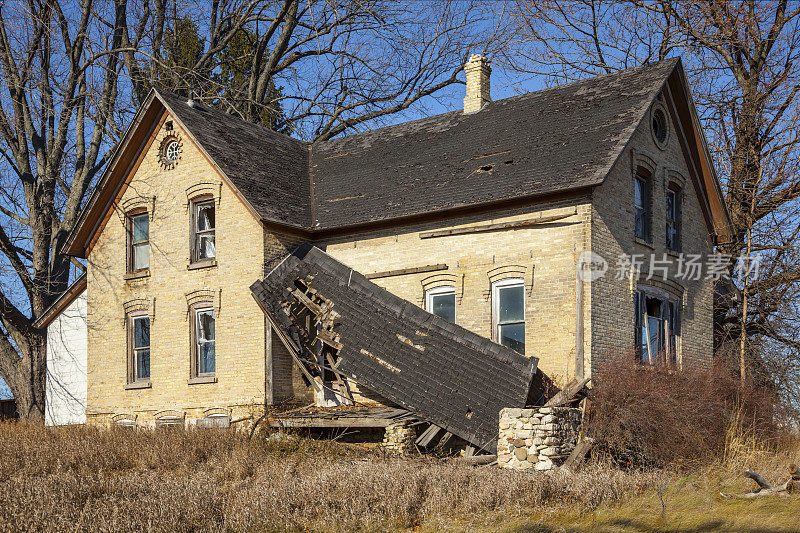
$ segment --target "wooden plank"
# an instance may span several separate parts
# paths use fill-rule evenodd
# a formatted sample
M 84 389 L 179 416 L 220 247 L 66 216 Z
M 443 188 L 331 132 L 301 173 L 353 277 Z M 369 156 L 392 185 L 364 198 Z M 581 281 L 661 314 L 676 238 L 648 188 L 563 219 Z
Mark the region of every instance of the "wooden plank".
M 586 437 L 581 439 L 573 450 L 564 464 L 563 468 L 573 471 L 577 471 L 594 445 L 594 438 Z
M 367 274 L 364 276 L 368 279 L 372 279 L 396 276 L 418 273 L 430 272 L 434 271 L 445 270 L 449 268 L 447 264 L 435 264 L 433 265 L 429 265 L 417 267 L 412 267 L 400 269 L 384 271 Z
M 432 423 L 429 428 L 424 431 L 417 439 L 415 442 L 418 446 L 425 447 L 436 437 L 439 432 L 444 430 L 440 427 Z
M 496 231 L 510 229 L 529 227 L 557 221 L 576 215 L 577 212 L 567 214 L 550 216 L 503 223 L 488 224 L 432 231 L 420 233 L 420 239 L 476 233 Z
M 308 296 L 298 289 L 294 289 L 290 292 L 297 300 L 310 310 L 316 315 L 322 314 L 322 308 L 318 305 L 311 301 L 311 300 Z
M 570 402 L 578 393 L 582 391 L 591 380 L 591 378 L 585 378 L 579 382 L 575 382 L 574 380 L 550 399 L 549 401 L 545 403 L 545 407 L 564 405 Z
M 320 340 L 331 347 L 337 351 L 341 350 L 343 346 L 337 339 L 338 335 L 334 335 L 332 332 L 325 329 L 321 329 L 317 331 L 316 338 Z

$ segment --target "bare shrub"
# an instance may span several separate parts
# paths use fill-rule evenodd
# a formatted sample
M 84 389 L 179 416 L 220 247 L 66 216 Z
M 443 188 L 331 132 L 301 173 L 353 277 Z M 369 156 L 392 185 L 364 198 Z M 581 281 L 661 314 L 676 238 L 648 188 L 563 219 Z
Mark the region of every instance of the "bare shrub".
M 600 441 L 601 447 L 624 466 L 667 466 L 690 467 L 709 463 L 723 456 L 731 429 L 746 433 L 761 442 L 774 446 L 778 430 L 779 401 L 777 395 L 767 387 L 749 381 L 741 389 L 735 371 L 721 358 L 709 371 L 689 368 L 678 371 L 638 363 L 632 354 L 616 354 L 600 367 L 594 378 L 594 387 L 590 394 L 591 410 L 586 432 Z
M 475 468 L 453 460 L 389 457 L 351 445 L 295 438 L 249 440 L 244 436 L 228 431 L 163 431 L 98 430 L 82 427 L 53 429 L 26 423 L 0 426 L 0 531 L 291 531 L 311 529 L 385 531 L 425 525 L 436 528 L 497 512 L 514 517 L 538 508 L 568 506 L 586 510 L 633 495 L 653 485 L 658 474 L 626 473 L 596 466 L 573 476 L 564 472 L 531 473 L 490 468 Z

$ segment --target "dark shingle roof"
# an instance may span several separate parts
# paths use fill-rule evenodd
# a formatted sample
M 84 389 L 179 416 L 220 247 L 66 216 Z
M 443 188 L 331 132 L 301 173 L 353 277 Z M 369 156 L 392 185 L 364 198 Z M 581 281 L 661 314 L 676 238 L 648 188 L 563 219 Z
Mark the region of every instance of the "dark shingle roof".
M 194 108 L 187 106 L 187 98 L 168 93 L 158 92 L 170 110 L 187 128 L 208 154 L 263 219 L 301 227 L 309 227 L 311 223 L 310 188 L 308 169 L 308 144 L 261 127 L 199 103 Z
M 202 106 L 194 109 L 187 106 L 184 98 L 162 94 L 165 101 L 264 219 L 312 229 L 325 229 L 420 215 L 449 209 L 562 192 L 601 184 L 679 60 L 670 60 L 493 102 L 477 113 L 466 115 L 458 111 L 323 142 L 309 145 Z
M 253 295 L 275 324 L 292 338 L 293 323 L 281 304 L 294 301 L 288 289 L 297 287 L 295 281 L 300 278 L 320 296 L 333 302 L 333 309 L 340 315 L 335 321 L 341 344 L 339 369 L 358 383 L 460 437 L 485 449 L 494 450 L 496 446 L 499 411 L 504 407 L 524 407 L 537 367 L 538 359 L 525 357 L 507 348 L 427 312 L 371 282 L 362 275 L 316 248 L 307 252 L 299 251 L 289 256 L 264 278 L 250 286 Z

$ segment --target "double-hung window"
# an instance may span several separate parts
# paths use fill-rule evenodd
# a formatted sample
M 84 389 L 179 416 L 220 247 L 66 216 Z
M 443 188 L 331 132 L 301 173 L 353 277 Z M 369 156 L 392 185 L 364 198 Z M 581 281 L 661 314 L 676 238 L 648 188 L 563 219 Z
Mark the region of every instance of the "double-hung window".
M 649 181 L 647 177 L 637 173 L 634 179 L 634 202 L 635 224 L 635 237 L 648 242 L 650 241 L 650 233 L 649 229 L 650 215 L 650 192 Z
M 193 337 L 192 370 L 193 377 L 210 377 L 215 375 L 215 316 L 213 308 L 198 308 L 193 311 L 194 317 Z
M 523 278 L 512 278 L 495 282 L 492 286 L 493 318 L 493 335 L 495 341 L 516 351 L 524 354 L 525 350 L 525 290 Z
M 197 262 L 214 259 L 216 255 L 215 242 L 215 208 L 213 199 L 207 199 L 203 200 L 192 202 L 192 247 L 191 256 L 192 262 Z
M 145 211 L 144 213 L 137 213 L 128 215 L 129 255 L 129 272 L 137 272 L 145 270 L 149 268 L 149 216 Z
M 444 319 L 452 323 L 456 322 L 456 308 L 455 288 L 451 286 L 444 286 L 426 290 L 426 310 L 431 313 Z
M 679 191 L 673 188 L 669 188 L 666 193 L 666 245 L 669 250 L 678 252 L 680 248 L 680 222 L 679 218 L 680 208 L 680 195 Z
M 135 383 L 148 382 L 150 379 L 150 317 L 146 314 L 133 314 L 128 316 L 129 342 L 129 382 Z

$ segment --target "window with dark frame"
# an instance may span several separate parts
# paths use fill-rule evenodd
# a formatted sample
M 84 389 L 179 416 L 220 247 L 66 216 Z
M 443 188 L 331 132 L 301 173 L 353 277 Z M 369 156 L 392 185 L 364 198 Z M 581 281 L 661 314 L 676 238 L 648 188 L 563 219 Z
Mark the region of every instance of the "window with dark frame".
M 494 337 L 495 341 L 520 353 L 524 354 L 525 350 L 525 294 L 524 281 L 520 278 L 512 278 L 495 282 L 492 287 Z
M 129 253 L 129 272 L 139 272 L 149 268 L 149 215 L 145 212 L 132 213 L 128 215 Z
M 192 230 L 192 262 L 200 262 L 214 259 L 216 255 L 215 242 L 215 209 L 213 197 L 199 200 L 193 201 Z
M 455 288 L 451 286 L 441 286 L 426 291 L 426 310 L 431 313 L 444 319 L 452 323 L 456 322 L 456 308 Z
M 666 245 L 669 250 L 678 252 L 680 249 L 680 192 L 671 186 L 666 193 Z
M 637 357 L 644 364 L 666 364 L 672 367 L 677 367 L 678 349 L 677 339 L 680 335 L 680 317 L 678 300 L 656 296 L 641 290 L 634 293 L 635 323 L 635 345 Z
M 199 307 L 193 310 L 194 319 L 193 332 L 192 365 L 192 377 L 210 377 L 215 375 L 215 320 L 214 309 L 210 307 Z
M 134 383 L 149 382 L 150 376 L 150 317 L 145 313 L 130 314 L 128 318 L 129 342 L 129 382 Z
M 641 174 L 636 174 L 634 182 L 634 200 L 635 222 L 635 237 L 648 242 L 650 241 L 649 221 L 650 217 L 650 194 L 649 179 L 645 176 Z

